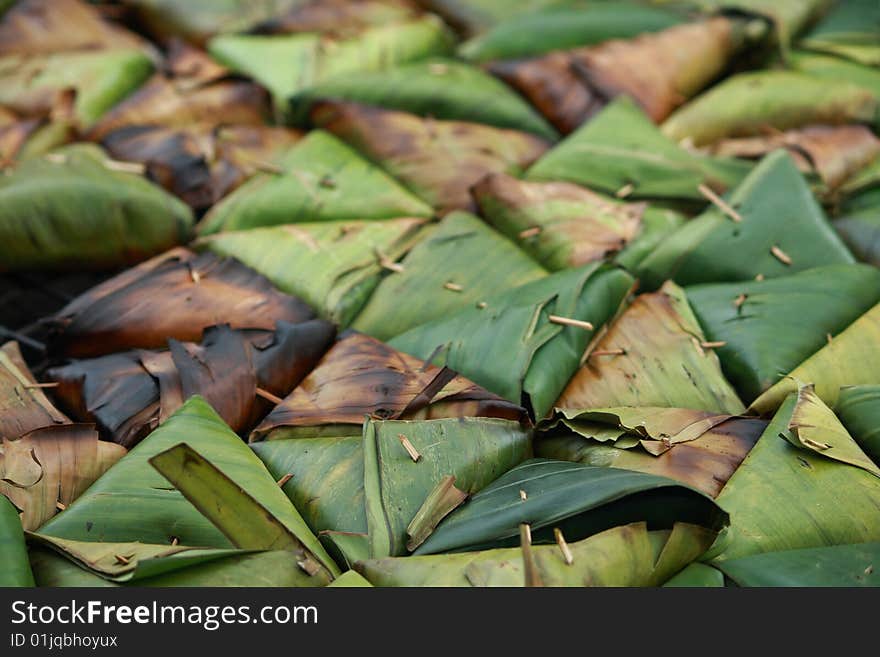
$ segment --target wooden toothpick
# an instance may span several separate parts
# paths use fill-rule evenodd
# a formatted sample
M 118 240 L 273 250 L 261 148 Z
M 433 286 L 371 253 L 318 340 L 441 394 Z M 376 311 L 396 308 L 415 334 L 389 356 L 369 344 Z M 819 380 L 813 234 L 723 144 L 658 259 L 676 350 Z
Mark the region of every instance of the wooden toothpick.
M 277 405 L 283 403 L 283 399 L 261 388 L 256 388 L 256 395 L 273 403 Z
M 399 433 L 398 437 L 405 450 L 406 450 L 413 462 L 418 462 L 422 456 L 420 454 L 415 448 L 405 435 Z
M 554 528 L 554 537 L 562 553 L 564 559 L 567 565 L 572 565 L 574 561 L 573 555 L 563 535 L 562 531 L 558 528 Z
M 742 221 L 742 216 L 732 207 L 705 184 L 700 184 L 698 187 L 699 192 L 722 212 L 726 216 L 735 222 L 738 223 Z
M 591 322 L 554 315 L 549 315 L 548 319 L 552 323 L 579 328 L 590 331 L 594 330 L 594 326 Z
M 786 253 L 777 245 L 773 245 L 770 250 L 772 255 L 778 259 L 781 262 L 787 266 L 789 266 L 792 264 L 792 260 L 790 256 Z
M 279 479 L 276 483 L 279 487 L 282 487 L 293 478 L 293 474 L 288 472 Z

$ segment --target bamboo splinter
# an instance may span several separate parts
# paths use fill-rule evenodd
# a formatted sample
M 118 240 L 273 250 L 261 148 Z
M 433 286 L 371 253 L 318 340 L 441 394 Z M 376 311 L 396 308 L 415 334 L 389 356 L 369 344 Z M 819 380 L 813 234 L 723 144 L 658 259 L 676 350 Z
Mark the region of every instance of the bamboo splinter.
M 548 320 L 553 323 L 579 328 L 590 331 L 594 330 L 594 325 L 590 322 L 554 315 L 549 315 Z
M 698 187 L 699 192 L 722 212 L 725 216 L 738 223 L 742 221 L 742 217 L 739 213 L 707 186 L 701 183 Z
M 420 454 L 408 439 L 407 437 L 402 434 L 399 434 L 398 437 L 401 443 L 409 455 L 413 462 L 418 462 L 422 456 Z
M 558 528 L 554 528 L 554 537 L 562 553 L 564 559 L 567 565 L 571 565 L 574 563 L 574 559 L 570 549 L 560 529 Z

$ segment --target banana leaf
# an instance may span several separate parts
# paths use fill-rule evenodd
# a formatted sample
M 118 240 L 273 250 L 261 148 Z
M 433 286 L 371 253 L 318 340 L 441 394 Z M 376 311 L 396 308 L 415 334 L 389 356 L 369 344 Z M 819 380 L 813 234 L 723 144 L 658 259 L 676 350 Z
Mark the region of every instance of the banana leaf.
M 831 0 L 696 0 L 696 4 L 705 11 L 726 10 L 743 14 L 764 17 L 772 23 L 776 31 L 778 42 L 785 48 L 809 25 L 827 9 Z
M 726 534 L 722 534 L 705 558 L 712 558 L 713 565 L 752 554 L 880 540 L 880 479 L 858 468 L 826 458 L 812 451 L 793 447 L 788 428 L 795 410 L 797 395 L 790 395 L 780 408 L 755 446 L 718 496 L 717 503 L 730 513 L 731 524 Z
M 404 188 L 399 183 L 331 135 L 322 131 L 313 131 L 280 159 L 278 173 L 269 172 L 259 173 L 232 194 L 213 207 L 198 227 L 203 235 L 225 230 L 240 230 L 281 224 L 353 219 L 389 219 L 399 217 L 432 217 L 431 208 Z
M 208 45 L 208 50 L 213 57 L 234 71 L 250 76 L 269 90 L 279 111 L 283 113 L 286 109 L 288 98 L 295 93 L 338 75 L 351 73 L 384 71 L 399 65 L 432 56 L 446 54 L 452 47 L 451 37 L 444 25 L 436 16 L 428 15 L 412 21 L 368 28 L 356 37 L 337 41 L 327 36 L 311 33 L 276 36 L 230 34 L 214 37 Z
M 581 8 L 587 4 L 581 0 L 522 0 L 513 4 L 505 0 L 419 0 L 419 4 L 442 17 L 458 31 L 468 36 L 474 35 L 488 28 L 517 16 L 548 8 L 559 7 Z
M 715 568 L 702 563 L 694 562 L 689 565 L 676 575 L 668 580 L 663 586 L 671 588 L 718 588 L 724 586 L 724 574 Z
M 265 417 L 251 435 L 251 441 L 306 437 L 360 435 L 365 415 L 385 419 L 432 419 L 444 417 L 496 417 L 514 420 L 525 419 L 525 410 L 487 391 L 449 370 L 445 370 L 400 352 L 366 335 L 351 331 L 345 333 L 299 385 Z
M 0 495 L 0 563 L 3 563 L 3 567 L 0 571 L 0 587 L 34 587 L 34 580 L 28 560 L 28 555 L 18 511 L 14 505 L 2 495 Z
M 488 70 L 505 82 L 525 98 L 562 134 L 568 134 L 576 130 L 580 125 L 600 111 L 606 105 L 606 99 L 584 84 L 572 68 L 572 57 L 569 51 L 554 51 L 540 57 L 494 62 L 488 65 Z
M 752 401 L 800 363 L 827 344 L 828 336 L 837 335 L 880 301 L 880 270 L 872 266 L 851 264 L 819 267 L 784 277 L 739 283 L 699 285 L 685 289 L 691 306 L 709 340 L 724 343 L 716 349 L 724 371 L 744 400 Z
M 641 231 L 645 205 L 618 203 L 570 183 L 535 183 L 522 181 L 504 174 L 492 174 L 472 188 L 472 193 L 486 220 L 549 270 L 554 271 L 588 264 L 621 250 Z
M 229 324 L 234 329 L 274 330 L 277 321 L 300 323 L 314 318 L 314 313 L 303 301 L 277 291 L 266 278 L 232 258 L 221 258 L 209 253 L 197 254 L 179 247 L 156 257 L 103 282 L 72 301 L 49 319 L 50 347 L 55 354 L 70 357 L 92 357 L 135 348 L 163 348 L 169 338 L 192 342 L 200 340 L 204 328 L 219 323 Z
M 417 555 L 515 546 L 519 543 L 520 524 L 529 523 L 535 544 L 553 543 L 553 528 L 559 528 L 568 541 L 575 542 L 619 525 L 642 522 L 655 529 L 672 529 L 676 523 L 690 523 L 714 534 L 727 524 L 727 514 L 706 495 L 667 478 L 633 471 L 543 459 L 532 459 L 510 470 L 447 517 L 416 551 Z
M 688 218 L 685 214 L 668 208 L 652 206 L 646 206 L 642 212 L 641 219 L 641 229 L 629 243 L 618 253 L 613 257 L 613 261 L 629 271 L 637 271 L 642 261 L 657 248 L 662 241 L 680 227 Z
M 722 562 L 719 566 L 726 576 L 742 587 L 880 587 L 880 573 L 875 572 L 875 565 L 880 557 L 880 542 L 869 542 L 857 544 L 781 551 L 747 556 Z
M 737 212 L 738 221 L 714 204 L 697 218 L 685 224 L 660 244 L 639 266 L 640 279 L 650 288 L 670 278 L 682 285 L 713 282 L 751 280 L 760 275 L 766 278 L 779 277 L 824 265 L 854 263 L 854 259 L 828 221 L 805 180 L 786 151 L 778 150 L 765 157 L 727 198 L 725 202 Z
M 844 242 L 859 260 L 880 267 L 880 190 L 873 189 L 859 195 L 845 203 L 838 217 L 832 224 Z
M 677 444 L 657 456 L 635 446 L 625 448 L 620 439 L 613 445 L 596 441 L 574 433 L 543 436 L 535 442 L 535 453 L 537 457 L 576 462 L 594 466 L 611 467 L 648 473 L 673 479 L 713 497 L 717 496 L 764 431 L 767 422 L 751 418 L 733 418 L 710 429 L 693 441 Z
M 840 390 L 835 410 L 837 415 L 855 441 L 876 464 L 880 464 L 880 385 L 846 386 Z
M 870 92 L 876 102 L 880 103 L 880 71 L 877 66 L 866 66 L 850 61 L 836 57 L 802 52 L 792 52 L 788 60 L 789 66 L 794 70 L 814 77 L 819 81 L 826 84 L 848 83 L 860 88 L 864 92 Z M 867 101 L 862 101 L 866 118 L 862 119 L 862 113 L 858 114 L 861 121 L 871 124 Z M 877 124 L 875 119 L 874 126 L 875 131 Z
M 789 431 L 784 437 L 796 447 L 812 451 L 825 457 L 860 468 L 880 478 L 880 469 L 863 451 L 831 409 L 826 406 L 816 395 L 813 384 L 803 384 L 799 386 L 796 405 L 788 427 Z
M 286 550 L 302 570 L 314 578 L 314 584 L 318 586 L 328 584 L 339 572 L 331 558 L 322 564 L 323 549 L 316 554 L 310 550 L 312 545 L 319 545 L 311 533 L 303 529 L 304 524 L 295 507 L 291 507 L 298 521 L 293 529 L 282 519 L 276 516 L 208 460 L 184 442 L 150 458 L 148 462 L 176 487 L 181 494 L 201 512 L 237 547 L 244 549 Z
M 842 78 L 823 78 L 796 71 L 769 70 L 757 72 L 742 73 L 729 78 L 675 112 L 662 124 L 662 132 L 676 142 L 687 139 L 698 146 L 712 143 L 724 138 L 758 135 L 768 127 L 784 130 L 815 124 L 837 125 L 851 123 L 873 124 L 880 109 L 880 98 L 869 90 Z
M 19 156 L 21 152 L 26 146 L 33 135 L 38 132 L 45 123 L 44 118 L 34 118 L 22 119 L 12 112 L 0 107 L 0 170 L 8 168 Z
M 536 545 L 530 551 L 539 580 L 543 586 L 557 587 L 640 586 L 658 586 L 683 567 L 697 558 L 711 541 L 714 534 L 703 527 L 677 522 L 671 530 L 648 531 L 647 523 L 639 522 L 612 528 L 588 538 L 569 544 L 572 560 L 569 564 L 558 546 Z M 366 560 L 354 566 L 375 586 L 475 586 L 525 586 L 523 549 L 507 548 L 463 553 Z
M 451 418 L 425 421 L 365 421 L 363 433 L 364 482 L 365 505 L 371 557 L 399 556 L 415 549 L 451 509 L 443 506 L 431 495 L 437 485 L 447 476 L 451 476 L 455 488 L 467 497 L 476 493 L 531 455 L 531 433 L 524 430 L 519 423 L 501 419 L 465 418 Z M 430 516 L 425 526 L 415 526 L 416 514 Z M 418 455 L 415 461 L 410 448 Z
M 315 102 L 328 99 L 354 102 L 408 112 L 437 119 L 466 121 L 530 132 L 553 142 L 559 135 L 528 103 L 500 81 L 476 67 L 449 59 L 433 58 L 384 71 L 351 73 L 334 77 L 294 94 L 290 100 L 291 121 L 296 125 L 307 125 L 310 109 Z
M 510 241 L 493 230 L 477 217 L 464 212 L 453 212 L 445 217 L 431 233 L 412 248 L 400 264 L 401 270 L 392 272 L 382 280 L 351 326 L 380 340 L 387 340 L 418 326 L 443 319 L 511 289 L 545 277 L 547 272 Z
M 818 125 L 762 136 L 725 139 L 715 143 L 711 149 L 717 155 L 750 158 L 759 158 L 778 148 L 787 148 L 800 170 L 805 173 L 816 172 L 826 188 L 818 190 L 824 195 L 837 188 L 877 158 L 880 153 L 880 141 L 867 127 L 859 125 L 827 126 Z
M 689 305 L 684 290 L 668 281 L 659 292 L 639 295 L 607 329 L 596 338 L 587 351 L 582 366 L 574 375 L 554 405 L 566 409 L 592 408 L 616 405 L 685 408 L 737 415 L 745 410 L 734 389 L 724 377 L 715 350 L 701 347 L 706 338 Z
M 551 275 L 487 300 L 485 307 L 476 307 L 413 329 L 394 338 L 390 343 L 396 349 L 450 368 L 509 401 L 520 404 L 529 410 L 533 418 L 543 418 L 552 407 L 559 394 L 579 365 L 581 357 L 594 333 L 615 314 L 634 283 L 632 277 L 622 270 L 595 264 Z M 560 318 L 591 323 L 578 325 L 559 324 Z
M 535 181 L 568 181 L 608 193 L 617 193 L 628 186 L 631 191 L 628 197 L 692 201 L 705 200 L 697 188 L 702 184 L 721 191 L 738 184 L 751 166 L 747 163 L 729 158 L 715 158 L 686 151 L 665 136 L 628 97 L 620 97 L 610 104 L 598 115 L 550 151 L 528 170 L 527 179 Z
M 248 29 L 248 33 L 261 34 L 284 34 L 296 32 L 318 32 L 339 38 L 355 35 L 369 27 L 402 22 L 417 18 L 421 12 L 419 5 L 411 0 L 307 0 L 269 18 Z
M 30 531 L 37 528 L 79 497 L 87 488 L 125 455 L 126 448 L 99 440 L 93 424 L 52 424 L 30 431 L 14 439 L 3 438 L 0 447 L 0 495 L 4 495 L 23 511 L 21 521 L 24 528 Z
M 115 129 L 102 139 L 101 144 L 115 160 L 143 164 L 146 177 L 174 194 L 195 210 L 205 210 L 263 169 L 278 165 L 283 155 L 303 136 L 300 132 L 279 127 L 250 125 L 222 126 L 203 123 L 183 128 L 168 128 L 160 126 L 132 126 Z
M 788 376 L 782 379 L 752 403 L 749 409 L 763 415 L 774 412 L 791 392 L 797 391 L 799 382 L 815 384 L 817 396 L 832 408 L 837 402 L 840 389 L 845 386 L 880 383 L 880 350 L 876 349 L 880 334 L 880 304 L 873 307 L 827 344 L 791 371 Z
M 124 586 L 157 587 L 298 587 L 315 586 L 316 582 L 297 565 L 290 552 L 281 550 L 265 551 L 196 548 L 181 546 L 73 541 L 32 534 L 30 538 L 30 558 L 37 585 L 43 587 L 105 587 Z
M 441 215 L 456 209 L 475 209 L 469 193 L 470 187 L 491 172 L 519 172 L 543 154 L 547 147 L 545 141 L 531 134 L 473 123 L 454 121 L 438 121 L 405 113 L 345 102 L 321 101 L 313 105 L 310 118 L 313 124 L 332 133 L 381 166 L 434 208 Z M 436 167 L 437 160 L 445 162 L 443 167 Z
M 352 570 L 348 570 L 338 577 L 332 583 L 327 586 L 332 587 L 344 587 L 348 588 L 361 587 L 372 587 L 372 584 L 356 571 Z
M 203 399 L 193 396 L 165 423 L 135 447 L 65 510 L 40 528 L 39 534 L 70 540 L 112 542 L 137 542 L 168 546 L 177 540 L 179 544 L 194 547 L 229 548 L 233 543 L 158 472 L 149 466 L 150 459 L 184 441 L 217 466 L 238 488 L 296 536 L 323 565 L 335 572 L 333 563 L 284 494 L 260 461 L 240 438 L 229 429 Z
M 36 157 L 25 160 L 0 179 L 0 271 L 33 268 L 107 268 L 135 262 L 160 252 L 187 239 L 193 220 L 190 209 L 174 197 L 135 174 L 108 169 L 106 156 L 97 146 L 78 144 L 55 151 L 52 160 Z
M 645 34 L 626 40 L 611 40 L 601 44 L 572 51 L 572 66 L 589 87 L 604 98 L 611 99 L 624 94 L 633 98 L 654 122 L 660 123 L 677 107 L 696 94 L 722 74 L 736 56 L 764 35 L 765 25 L 760 21 L 715 16 L 707 19 L 673 26 L 659 32 Z
M 181 128 L 203 122 L 217 124 L 260 125 L 269 114 L 269 97 L 259 85 L 232 77 L 228 69 L 218 64 L 203 52 L 175 40 L 171 45 L 162 70 L 153 75 L 145 84 L 110 110 L 93 126 L 88 135 L 91 140 L 102 140 L 115 131 L 136 126 L 158 126 Z
M 822 52 L 847 58 L 868 66 L 880 66 L 880 44 L 877 37 L 880 26 L 880 6 L 871 0 L 847 0 L 839 2 L 799 41 L 798 46 L 805 49 Z
M 70 420 L 48 399 L 29 370 L 22 356 L 18 343 L 14 342 L 7 342 L 0 347 L 0 440 L 15 440 L 33 430 L 52 425 L 68 424 Z
M 146 42 L 136 35 L 110 22 L 103 20 L 99 12 L 88 3 L 77 0 L 16 0 L 6 11 L 0 10 L 0 55 L 16 54 L 29 56 L 68 51 L 98 49 L 146 48 Z
M 267 392 L 276 397 L 288 394 L 318 362 L 333 340 L 336 328 L 322 319 L 294 325 L 280 322 L 274 333 L 262 331 L 234 331 L 226 324 L 207 328 L 200 345 L 169 340 L 169 351 L 154 352 L 138 351 L 122 352 L 50 369 L 46 376 L 59 384 L 54 392 L 61 403 L 77 420 L 95 422 L 108 439 L 130 448 L 171 415 L 190 396 L 198 394 L 204 397 L 232 429 L 240 434 L 247 432 L 271 409 L 271 404 L 257 394 Z
M 397 261 L 419 238 L 426 220 L 411 218 L 378 221 L 318 222 L 220 233 L 202 237 L 196 245 L 222 256 L 235 257 L 267 278 L 282 291 L 300 297 L 312 306 L 319 315 L 344 327 L 348 326 L 366 302 L 380 280 L 384 263 Z
M 115 49 L 110 50 L 56 53 L 32 56 L 8 55 L 0 57 L 0 104 L 26 115 L 39 113 L 56 108 L 70 94 L 74 95 L 73 114 L 82 128 L 87 128 L 96 122 L 106 111 L 140 86 L 152 72 L 152 63 L 144 53 L 134 49 Z
M 579 8 L 553 7 L 545 10 L 518 14 L 500 23 L 462 44 L 458 49 L 458 54 L 468 60 L 476 62 L 538 56 L 554 50 L 562 50 L 599 43 L 612 39 L 622 39 L 631 38 L 647 32 L 655 32 L 682 23 L 681 15 L 669 9 L 623 2 L 612 3 L 592 3 Z

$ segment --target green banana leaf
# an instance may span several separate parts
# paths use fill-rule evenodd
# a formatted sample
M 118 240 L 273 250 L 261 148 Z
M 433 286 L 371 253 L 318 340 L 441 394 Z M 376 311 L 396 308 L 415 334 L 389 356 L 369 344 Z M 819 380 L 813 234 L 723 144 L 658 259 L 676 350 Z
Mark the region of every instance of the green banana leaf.
M 880 303 L 865 313 L 829 343 L 792 370 L 787 377 L 781 380 L 765 392 L 750 405 L 750 410 L 765 415 L 775 411 L 791 392 L 797 391 L 799 382 L 815 384 L 818 397 L 832 408 L 836 403 L 840 389 L 845 386 L 880 383 L 880 351 L 876 347 L 880 338 Z
M 867 66 L 833 56 L 799 52 L 792 52 L 788 60 L 789 66 L 801 74 L 812 76 L 819 82 L 832 85 L 843 84 L 849 84 L 861 89 L 863 93 L 868 92 L 873 95 L 875 103 L 880 103 L 880 71 L 877 66 Z M 863 97 L 850 91 L 852 102 L 859 102 L 861 106 L 854 106 L 851 111 L 856 111 L 858 115 L 857 121 L 871 124 L 870 105 Z M 875 117 L 873 124 L 876 131 L 877 121 Z
M 70 422 L 69 418 L 56 408 L 46 396 L 41 388 L 36 387 L 37 382 L 24 360 L 17 342 L 11 341 L 0 346 L 0 440 L 14 440 L 31 431 L 54 424 L 65 424 Z
M 618 525 L 644 521 L 656 529 L 668 529 L 680 522 L 695 524 L 715 533 L 727 524 L 727 514 L 706 495 L 669 479 L 639 472 L 560 461 L 533 459 L 513 468 L 448 516 L 414 554 L 424 554 L 512 546 L 519 542 L 519 524 L 528 523 L 535 543 L 553 542 L 553 528 L 559 528 L 568 540 L 577 541 Z
M 357 572 L 353 570 L 348 570 L 338 577 L 330 584 L 327 586 L 334 587 L 344 587 L 348 588 L 363 587 L 372 587 L 373 585 L 361 575 Z
M 448 367 L 509 401 L 523 405 L 538 419 L 545 416 L 576 369 L 591 337 L 615 314 L 633 284 L 633 278 L 622 270 L 594 263 L 581 268 L 556 273 L 487 300 L 485 307 L 476 307 L 413 329 L 394 338 L 389 344 L 401 351 Z M 594 328 L 558 324 L 558 317 L 590 322 Z
M 201 397 L 191 397 L 178 411 L 109 470 L 65 510 L 40 528 L 39 534 L 78 541 L 139 542 L 168 546 L 177 538 L 180 544 L 195 547 L 229 548 L 231 541 L 207 519 L 159 473 L 148 466 L 151 458 L 184 441 L 220 467 L 225 474 L 300 540 L 311 553 L 332 572 L 337 572 L 330 558 L 256 456 L 222 421 Z
M 880 189 L 873 189 L 859 195 L 845 204 L 838 218 L 834 220 L 832 225 L 855 256 L 862 261 L 880 267 Z
M 473 187 L 472 193 L 487 221 L 549 270 L 554 271 L 588 264 L 624 249 L 641 232 L 647 211 L 644 204 L 625 204 L 617 202 L 570 183 L 538 183 L 523 181 L 503 173 L 489 176 Z
M 352 321 L 380 281 L 383 263 L 398 260 L 420 236 L 425 220 L 405 218 L 382 221 L 323 222 L 298 224 L 221 233 L 203 237 L 197 242 L 197 246 L 223 256 L 233 257 L 259 272 L 281 290 L 302 299 L 316 310 L 319 315 L 344 327 Z
M 724 138 L 759 135 L 769 126 L 781 130 L 796 128 L 812 124 L 875 123 L 880 106 L 880 99 L 875 93 L 844 78 L 821 77 L 797 71 L 768 70 L 758 72 L 742 73 L 729 78 L 675 112 L 662 124 L 662 131 L 666 136 L 676 141 L 688 140 L 698 146 L 710 144 Z
M 725 200 L 739 214 L 739 222 L 714 205 L 668 237 L 639 266 L 639 277 L 647 287 L 656 287 L 669 278 L 683 285 L 710 282 L 750 280 L 759 275 L 769 279 L 824 265 L 854 263 L 854 259 L 828 221 L 805 180 L 786 151 L 778 150 L 766 156 Z
M 718 588 L 724 586 L 724 574 L 717 569 L 702 563 L 695 562 L 690 564 L 676 575 L 668 580 L 663 586 L 671 588 Z
M 747 173 L 751 165 L 743 161 L 695 154 L 681 148 L 659 130 L 631 99 L 621 96 L 608 105 L 605 109 L 551 150 L 528 170 L 527 179 L 535 181 L 567 181 L 586 186 L 605 193 L 630 192 L 627 198 L 676 200 L 696 202 L 705 201 L 698 188 L 701 183 L 722 191 L 737 184 Z
M 401 271 L 391 272 L 383 279 L 352 324 L 353 328 L 381 340 L 387 340 L 418 326 L 444 318 L 517 287 L 546 276 L 546 271 L 510 241 L 493 230 L 477 217 L 465 212 L 453 212 L 445 217 L 431 233 L 412 248 L 400 263 Z
M 670 530 L 648 531 L 647 523 L 639 522 L 612 528 L 585 539 L 569 544 L 571 563 L 566 562 L 563 552 L 557 545 L 538 545 L 529 549 L 540 584 L 551 587 L 638 586 L 658 586 L 683 567 L 698 557 L 712 539 L 714 533 L 701 526 L 677 523 Z M 375 586 L 391 587 L 404 586 L 475 586 L 521 586 L 525 585 L 524 552 L 519 547 L 474 552 L 365 560 L 356 564 L 355 568 Z
M 875 566 L 880 558 L 880 541 L 857 544 L 781 551 L 747 556 L 722 562 L 719 566 L 726 576 L 742 587 L 880 587 L 880 575 Z
M 668 281 L 658 292 L 639 295 L 590 346 L 580 369 L 575 373 L 554 405 L 566 409 L 594 408 L 620 405 L 637 407 L 650 406 L 685 408 L 737 415 L 746 410 L 734 389 L 722 374 L 720 362 L 714 349 L 702 348 L 705 337 L 682 289 Z
M 599 43 L 612 39 L 623 39 L 635 37 L 642 33 L 658 31 L 682 23 L 682 15 L 668 9 L 625 2 L 609 3 L 591 3 L 579 8 L 555 7 L 544 10 L 515 15 L 462 44 L 458 49 L 458 54 L 468 60 L 481 63 L 493 60 L 537 56 L 555 50 L 561 50 Z
M 290 114 L 293 125 L 306 125 L 312 105 L 318 100 L 327 99 L 350 101 L 393 109 L 444 120 L 460 120 L 519 130 L 535 134 L 551 141 L 558 139 L 558 133 L 522 98 L 500 81 L 476 67 L 449 59 L 434 58 L 379 72 L 360 72 L 337 76 L 296 93 L 290 98 Z
M 327 100 L 314 103 L 309 120 L 317 127 L 327 130 L 352 146 L 400 181 L 442 215 L 453 210 L 474 210 L 474 204 L 469 192 L 470 188 L 489 173 L 501 172 L 518 173 L 538 159 L 548 148 L 547 142 L 533 134 L 463 121 L 439 121 L 406 113 L 347 102 Z
M 354 38 L 334 41 L 313 33 L 279 35 L 224 34 L 213 38 L 208 45 L 208 52 L 220 62 L 236 72 L 249 75 L 269 89 L 280 111 L 285 112 L 288 98 L 295 93 L 338 75 L 349 73 L 383 71 L 395 66 L 431 56 L 447 54 L 452 46 L 452 40 L 443 23 L 435 16 L 426 15 L 418 20 L 369 28 Z
M 419 4 L 442 17 L 451 25 L 466 35 L 473 35 L 513 17 L 548 8 L 561 7 L 579 8 L 588 4 L 582 0 L 521 0 L 513 4 L 505 0 L 419 0 Z
M 828 337 L 838 334 L 880 301 L 880 270 L 872 266 L 848 264 L 819 267 L 780 278 L 735 283 L 698 285 L 685 289 L 691 306 L 709 340 L 725 343 L 716 349 L 725 373 L 745 401 L 752 401 L 800 363 L 827 344 Z
M 871 459 L 876 464 L 880 464 L 880 385 L 865 385 L 861 386 L 848 386 L 841 389 L 835 408 L 835 412 L 852 437 Z
M 475 418 L 453 418 L 425 421 L 368 421 L 364 423 L 363 444 L 365 508 L 370 544 L 370 553 L 373 558 L 402 555 L 416 548 L 450 509 L 439 504 L 432 493 L 445 477 L 450 476 L 456 489 L 466 496 L 477 493 L 506 472 L 531 455 L 531 433 L 523 429 L 519 423 L 506 420 Z M 416 526 L 417 514 L 430 516 L 427 527 Z M 419 456 L 415 460 L 404 444 L 405 439 Z
M 721 10 L 732 10 L 764 17 L 771 21 L 776 30 L 779 43 L 785 48 L 804 29 L 826 10 L 830 0 L 695 0 L 694 4 L 706 11 Z
M 880 479 L 860 469 L 822 456 L 810 450 L 796 448 L 790 442 L 789 427 L 797 402 L 797 395 L 790 395 L 780 408 L 755 446 L 718 496 L 717 503 L 730 514 L 730 527 L 706 556 L 715 564 L 753 554 L 880 540 Z
M 47 158 L 34 157 L 21 162 L 5 176 L 0 177 L 0 270 L 64 268 L 110 268 L 136 262 L 185 241 L 190 233 L 193 219 L 190 209 L 179 200 L 135 174 L 109 169 L 105 154 L 95 145 L 77 144 L 56 151 Z
M 157 470 L 237 547 L 244 549 L 278 549 L 288 551 L 303 571 L 314 577 L 315 585 L 326 585 L 339 571 L 328 557 L 326 564 L 319 563 L 320 556 L 311 552 L 305 542 L 317 544 L 312 533 L 306 533 L 303 540 L 281 520 L 210 462 L 184 442 L 149 459 L 149 463 Z M 298 525 L 305 525 L 297 513 Z M 294 529 L 301 531 L 301 526 Z
M 24 114 L 47 114 L 54 110 L 60 110 L 76 119 L 80 128 L 87 128 L 99 119 L 110 108 L 140 86 L 152 72 L 153 66 L 146 54 L 136 48 L 110 50 L 68 52 L 33 56 L 9 55 L 0 57 L 0 104 Z M 69 102 L 73 106 L 68 110 Z
M 0 494 L 0 562 L 3 566 L 0 570 L 0 587 L 34 587 L 34 580 L 28 560 L 28 554 L 18 510 L 6 497 Z
M 868 66 L 880 66 L 880 43 L 878 43 L 878 26 L 880 26 L 880 6 L 872 0 L 844 0 L 836 3 L 831 11 L 798 42 L 800 48 L 827 53 L 847 58 Z
M 618 439 L 613 445 L 586 438 L 576 432 L 543 436 L 535 442 L 535 453 L 537 457 L 575 462 L 593 466 L 611 467 L 647 473 L 671 478 L 716 498 L 766 428 L 766 422 L 755 418 L 733 418 L 705 432 L 696 440 L 676 445 L 657 456 L 635 446 L 630 438 Z
M 389 219 L 399 217 L 431 217 L 432 209 L 376 166 L 364 160 L 353 150 L 324 131 L 313 131 L 290 149 L 280 162 L 279 172 L 258 173 L 231 194 L 213 206 L 199 225 L 199 232 L 203 234 L 293 223 L 354 219 Z

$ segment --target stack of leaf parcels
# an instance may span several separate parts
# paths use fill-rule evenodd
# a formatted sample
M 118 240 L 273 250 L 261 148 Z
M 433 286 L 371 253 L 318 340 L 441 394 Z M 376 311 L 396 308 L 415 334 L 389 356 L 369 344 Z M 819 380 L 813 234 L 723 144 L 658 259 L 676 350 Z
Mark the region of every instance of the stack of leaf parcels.
M 548 0 L 300 0 L 196 2 L 169 0 L 13 0 L 0 3 L 0 282 L 35 272 L 101 271 L 102 282 L 45 318 L 45 358 L 25 360 L 15 340 L 0 349 L 0 586 L 875 586 L 880 584 L 880 110 L 880 5 L 874 0 L 688 0 L 672 3 Z

